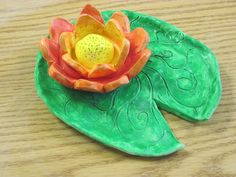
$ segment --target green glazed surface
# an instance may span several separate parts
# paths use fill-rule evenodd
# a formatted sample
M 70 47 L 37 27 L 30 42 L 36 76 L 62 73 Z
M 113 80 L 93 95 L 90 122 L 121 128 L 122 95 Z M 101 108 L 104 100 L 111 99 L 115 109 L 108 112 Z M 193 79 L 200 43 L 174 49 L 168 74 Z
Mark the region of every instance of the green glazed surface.
M 218 65 L 215 56 L 208 47 L 184 33 L 172 25 L 153 17 L 130 11 L 123 11 L 129 17 L 132 30 L 138 27 L 142 27 L 150 34 L 150 43 L 148 47 L 152 52 L 150 59 L 140 74 L 133 79 L 130 84 L 121 87 L 113 92 L 106 94 L 91 93 L 74 90 L 64 87 L 49 77 L 47 72 L 48 67 L 40 52 L 38 53 L 35 71 L 35 82 L 38 93 L 53 114 L 70 126 L 90 137 L 97 140 L 106 145 L 113 147 L 130 154 L 142 156 L 160 156 L 167 155 L 183 148 L 183 144 L 178 141 L 160 112 L 158 108 L 168 111 L 190 121 L 203 121 L 210 118 L 218 104 L 221 96 L 221 84 Z M 104 11 L 103 16 L 106 22 L 114 11 Z

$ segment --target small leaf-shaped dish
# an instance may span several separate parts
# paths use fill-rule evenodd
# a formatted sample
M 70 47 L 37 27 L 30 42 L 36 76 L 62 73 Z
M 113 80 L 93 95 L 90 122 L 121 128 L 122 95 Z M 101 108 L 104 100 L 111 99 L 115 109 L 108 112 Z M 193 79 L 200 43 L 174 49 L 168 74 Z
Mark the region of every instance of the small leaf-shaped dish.
M 149 33 L 150 41 L 148 48 L 152 51 L 152 55 L 142 71 L 135 77 L 131 81 L 128 85 L 125 85 L 109 93 L 103 94 L 79 91 L 64 87 L 51 78 L 47 72 L 48 66 L 42 56 L 41 52 L 38 53 L 35 71 L 35 82 L 38 93 L 53 114 L 70 126 L 92 138 L 97 140 L 106 145 L 113 147 L 130 154 L 141 156 L 160 156 L 167 155 L 184 147 L 176 138 L 167 123 L 158 109 L 160 108 L 168 111 L 190 121 L 202 121 L 210 118 L 218 104 L 221 96 L 221 84 L 218 65 L 215 56 L 208 47 L 184 33 L 172 25 L 152 17 L 135 12 L 129 11 L 123 11 L 128 17 L 130 21 L 132 30 L 138 27 L 142 27 Z M 104 20 L 107 21 L 114 11 L 103 11 Z

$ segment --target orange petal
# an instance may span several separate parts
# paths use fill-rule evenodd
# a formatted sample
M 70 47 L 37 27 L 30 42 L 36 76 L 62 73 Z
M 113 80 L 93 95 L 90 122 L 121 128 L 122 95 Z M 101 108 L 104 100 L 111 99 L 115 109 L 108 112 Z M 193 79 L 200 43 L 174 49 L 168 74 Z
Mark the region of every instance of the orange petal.
M 50 25 L 49 30 L 50 28 L 50 38 L 54 40 L 56 42 L 60 42 L 58 41 L 60 36 L 62 32 L 69 32 L 73 31 L 73 25 L 69 22 L 66 20 L 62 18 L 58 18 L 54 20 L 53 20 L 51 24 Z
M 111 20 L 112 19 L 116 20 L 118 24 L 119 24 L 122 29 L 124 33 L 129 33 L 130 31 L 130 23 L 128 18 L 124 13 L 120 12 L 116 12 L 111 16 Z
M 108 83 L 104 85 L 104 92 L 109 92 L 121 86 L 122 85 L 129 83 L 129 78 L 125 75 L 123 76 L 122 76 L 118 79 Z
M 105 28 L 105 35 L 117 45 L 121 48 L 123 46 L 123 42 L 125 38 L 124 35 L 124 34 L 120 26 L 116 20 L 112 19 L 110 19 L 106 25 Z
M 68 53 L 71 54 L 71 51 L 74 47 L 75 41 L 75 37 L 73 33 L 71 32 L 63 32 L 60 37 L 60 49 L 62 54 Z
M 52 41 L 47 38 L 44 38 L 40 41 L 39 46 L 40 50 L 42 53 L 43 57 L 49 64 L 49 65 L 53 63 L 53 62 L 58 60 L 58 45 Z
M 102 34 L 104 30 L 104 25 L 102 23 L 91 16 L 86 14 L 82 14 L 78 19 L 78 20 L 75 27 L 76 39 L 78 39 L 78 40 L 84 37 L 89 34 Z
M 130 79 L 136 76 L 142 69 L 145 65 L 147 61 L 151 54 L 150 50 L 146 49 L 145 48 L 141 56 L 128 71 L 128 74 L 127 74 L 129 78 Z
M 114 48 L 115 50 L 114 49 L 115 53 L 114 51 L 114 57 L 112 61 L 113 65 L 114 63 L 117 69 L 123 65 L 124 64 L 127 57 L 129 53 L 130 46 L 130 42 L 126 39 L 125 38 L 123 48 L 121 50 L 115 46 Z
M 88 78 L 94 78 L 103 77 L 113 74 L 115 71 L 116 73 L 116 70 L 114 66 L 115 65 L 107 64 L 100 64 L 96 65 L 90 72 L 89 71 Z
M 131 32 L 128 36 L 128 38 L 130 41 L 130 51 L 133 53 L 137 53 L 142 50 L 146 48 L 149 42 L 149 36 L 147 32 L 142 28 L 137 28 Z
M 86 4 L 88 5 L 84 5 L 86 6 L 82 9 L 81 14 L 85 14 L 89 15 L 93 17 L 102 23 L 104 23 L 104 21 L 99 11 L 93 6 L 89 4 Z
M 60 63 L 60 68 L 62 68 L 63 72 L 72 78 L 77 79 L 81 78 L 81 76 L 82 76 L 80 72 L 78 72 L 71 67 L 63 60 L 62 61 L 62 57 L 61 56 Z
M 80 79 L 76 81 L 74 85 L 74 89 L 83 90 L 85 91 L 96 92 L 104 93 L 103 86 L 103 84 L 96 82 L 83 79 Z
M 62 59 L 65 63 L 78 72 L 82 74 L 82 75 L 87 77 L 88 73 L 88 70 L 78 62 L 72 58 L 69 54 L 64 54 L 62 57 Z
M 49 68 L 48 72 L 50 76 L 56 80 L 63 85 L 69 87 L 73 87 L 75 80 L 66 75 L 56 64 L 52 64 Z

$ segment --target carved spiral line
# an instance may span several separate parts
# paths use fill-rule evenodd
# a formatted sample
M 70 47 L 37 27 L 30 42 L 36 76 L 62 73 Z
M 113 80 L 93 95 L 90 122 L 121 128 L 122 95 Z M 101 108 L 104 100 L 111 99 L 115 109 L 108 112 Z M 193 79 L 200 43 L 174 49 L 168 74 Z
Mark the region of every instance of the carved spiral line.
M 114 91 L 112 94 L 111 103 L 108 107 L 107 109 L 103 109 L 97 105 L 95 101 L 92 103 L 93 106 L 102 111 L 106 111 L 107 113 L 107 110 L 111 110 L 114 106 L 115 98 L 115 94 L 116 96 L 117 91 Z M 93 101 L 94 99 L 94 95 L 92 99 Z
M 180 102 L 174 97 L 169 89 L 168 85 L 165 80 L 163 76 L 156 70 L 155 69 L 148 66 L 145 67 L 159 74 L 159 76 L 163 79 L 164 83 L 165 86 L 167 90 L 173 99 L 180 104 L 186 107 L 193 108 L 197 108 L 193 106 L 189 106 L 184 104 Z M 203 106 L 201 105 L 199 106 L 198 107 L 199 107 Z
M 128 104 L 128 107 L 126 111 L 127 116 L 129 121 L 133 128 L 137 129 L 138 130 L 142 130 L 133 125 L 133 123 L 130 116 L 129 111 L 130 110 L 129 107 L 133 104 Z M 151 90 L 150 94 L 149 99 L 152 99 L 152 83 L 148 80 L 150 82 L 148 82 L 150 86 L 150 90 L 149 91 Z M 141 111 L 137 113 L 137 119 L 139 114 L 140 115 L 142 113 L 146 113 L 148 116 L 148 113 L 144 111 Z M 147 125 L 147 123 L 148 119 L 145 123 L 145 126 L 141 129 L 145 129 Z M 136 78 L 140 81 L 141 80 L 139 76 L 140 75 L 136 76 Z M 130 101 L 129 103 L 131 103 Z M 140 85 L 141 87 L 141 84 Z
M 138 87 L 137 91 L 134 97 L 128 100 L 127 101 L 126 103 L 120 106 L 117 110 L 118 110 L 115 115 L 115 117 L 113 123 L 113 130 L 116 126 L 117 128 L 122 135 L 122 132 L 119 128 L 118 123 L 117 125 L 117 121 L 119 117 L 119 115 L 122 110 L 123 108 L 124 110 L 125 105 L 129 104 L 128 105 L 137 97 L 137 96 L 140 91 L 140 87 L 141 85 L 140 81 L 137 77 L 133 78 L 137 81 Z

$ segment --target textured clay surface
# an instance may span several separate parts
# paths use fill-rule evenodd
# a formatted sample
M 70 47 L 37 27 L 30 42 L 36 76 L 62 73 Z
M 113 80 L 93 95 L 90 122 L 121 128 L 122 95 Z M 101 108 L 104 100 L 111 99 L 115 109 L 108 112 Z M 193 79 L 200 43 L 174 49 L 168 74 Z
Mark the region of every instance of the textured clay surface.
M 47 64 L 40 53 L 38 54 L 35 72 L 35 77 L 36 87 L 39 95 L 47 105 L 53 114 L 70 126 L 87 135 L 107 145 L 121 150 L 131 154 L 142 156 L 158 156 L 167 155 L 180 149 L 184 146 L 177 140 L 160 112 L 158 108 L 168 111 L 190 121 L 203 121 L 209 119 L 217 106 L 221 96 L 221 84 L 218 65 L 215 57 L 211 50 L 203 44 L 187 35 L 174 26 L 155 18 L 134 12 L 128 11 L 124 11 L 129 17 L 131 24 L 131 29 L 142 27 L 149 33 L 151 42 L 148 47 L 152 52 L 150 59 L 140 74 L 132 80 L 130 84 L 124 86 L 110 93 L 106 94 L 89 93 L 70 89 L 59 84 L 48 76 L 47 69 Z M 113 11 L 106 11 L 102 14 L 107 21 L 113 12 Z

